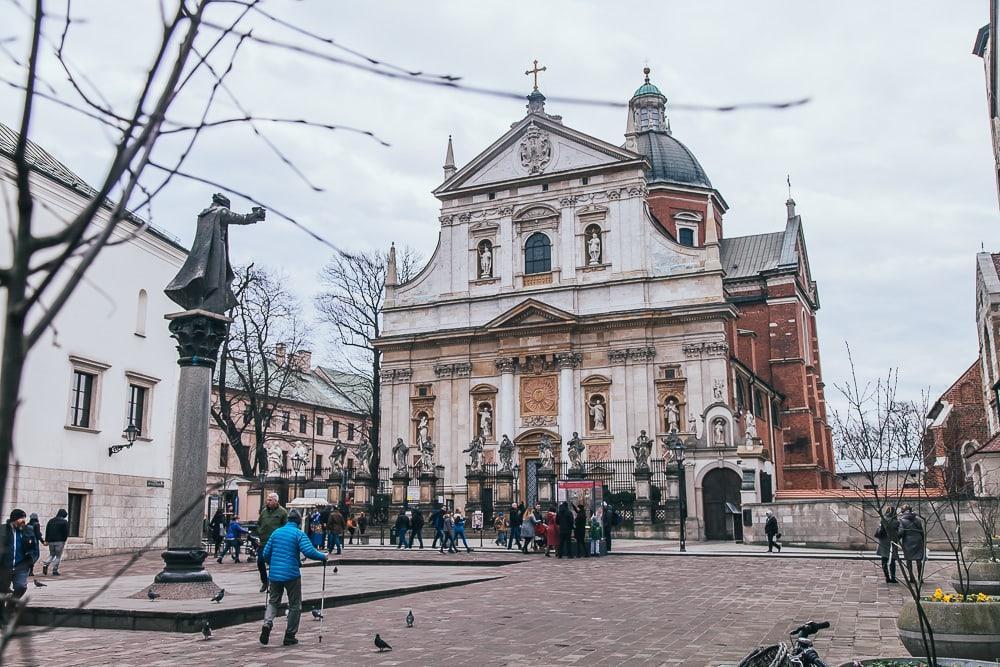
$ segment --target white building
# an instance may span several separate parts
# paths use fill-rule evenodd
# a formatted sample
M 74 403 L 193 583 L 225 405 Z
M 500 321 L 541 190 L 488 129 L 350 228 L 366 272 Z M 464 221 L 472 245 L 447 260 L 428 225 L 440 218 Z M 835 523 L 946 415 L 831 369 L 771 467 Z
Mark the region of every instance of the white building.
M 154 228 L 141 229 L 141 221 L 132 219 L 122 222 L 112 239 L 126 242 L 104 249 L 48 331 L 28 355 L 21 392 L 21 404 L 16 424 L 14 453 L 3 515 L 15 506 L 38 514 L 43 525 L 62 507 L 70 512 L 71 537 L 66 556 L 98 555 L 146 546 L 168 522 L 173 426 L 178 374 L 177 355 L 162 316 L 175 310 L 162 291 L 184 261 L 187 250 L 176 241 Z M 95 191 L 41 147 L 30 143 L 28 155 L 33 167 L 32 183 L 37 228 L 42 232 L 60 225 L 59 218 L 73 217 Z M 12 156 L 17 134 L 0 123 L 0 185 L 8 202 L 16 197 Z M 109 446 L 125 444 L 122 432 L 132 418 L 141 432 L 133 447 L 110 456 Z M 6 234 L 0 236 L 0 264 L 9 262 L 11 248 Z M 99 223 L 108 216 L 106 207 L 98 215 Z M 154 541 L 154 546 L 165 546 L 164 538 Z

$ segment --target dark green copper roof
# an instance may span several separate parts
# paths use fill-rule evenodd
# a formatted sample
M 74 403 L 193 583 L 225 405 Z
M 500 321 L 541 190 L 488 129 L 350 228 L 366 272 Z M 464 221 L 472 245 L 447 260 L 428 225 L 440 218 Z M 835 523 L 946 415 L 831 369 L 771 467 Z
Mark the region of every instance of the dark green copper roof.
M 637 152 L 647 157 L 652 167 L 646 173 L 647 184 L 666 183 L 712 188 L 709 178 L 693 154 L 681 143 L 665 131 L 655 130 L 647 130 L 636 134 Z

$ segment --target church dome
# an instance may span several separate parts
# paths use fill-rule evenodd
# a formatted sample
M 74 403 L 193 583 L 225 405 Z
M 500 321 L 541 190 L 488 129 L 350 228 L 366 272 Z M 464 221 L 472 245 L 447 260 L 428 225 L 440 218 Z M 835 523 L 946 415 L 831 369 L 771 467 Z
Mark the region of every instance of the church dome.
M 636 97 L 644 95 L 657 95 L 663 97 L 665 97 L 656 85 L 649 83 L 648 78 L 647 81 L 635 91 L 633 97 Z
M 646 173 L 646 180 L 648 184 L 667 183 L 712 188 L 711 182 L 701 165 L 688 148 L 666 131 L 649 130 L 638 132 L 635 136 L 636 152 L 642 154 L 649 160 L 651 167 Z

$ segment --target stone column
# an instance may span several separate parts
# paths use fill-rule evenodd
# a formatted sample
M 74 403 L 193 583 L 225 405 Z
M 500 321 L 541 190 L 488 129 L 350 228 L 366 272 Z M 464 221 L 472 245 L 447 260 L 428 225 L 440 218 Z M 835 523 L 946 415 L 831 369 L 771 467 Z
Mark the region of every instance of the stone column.
M 515 419 L 514 380 L 515 357 L 500 357 L 495 360 L 496 367 L 501 375 L 500 384 L 500 390 L 497 422 L 499 426 L 498 432 L 501 436 L 505 434 L 513 439 L 515 434 Z
M 568 466 L 566 443 L 573 437 L 573 431 L 583 431 L 576 423 L 575 406 L 576 408 L 574 370 L 582 361 L 581 353 L 565 352 L 555 354 L 555 363 L 559 370 L 558 406 L 559 412 L 559 426 L 560 436 L 563 444 L 561 457 L 564 469 Z
M 207 554 L 202 547 L 204 497 L 207 489 L 208 439 L 212 377 L 219 347 L 226 335 L 229 318 L 203 310 L 192 310 L 165 316 L 172 336 L 176 341 L 180 368 L 176 409 L 170 507 L 170 522 L 167 535 L 167 549 L 161 554 L 166 566 L 154 579 L 159 584 L 212 582 L 211 576 L 202 565 Z
M 637 525 L 651 525 L 652 521 L 651 494 L 651 473 L 648 467 L 646 468 L 638 468 L 634 471 L 635 479 L 635 491 L 636 497 L 634 507 L 634 523 Z

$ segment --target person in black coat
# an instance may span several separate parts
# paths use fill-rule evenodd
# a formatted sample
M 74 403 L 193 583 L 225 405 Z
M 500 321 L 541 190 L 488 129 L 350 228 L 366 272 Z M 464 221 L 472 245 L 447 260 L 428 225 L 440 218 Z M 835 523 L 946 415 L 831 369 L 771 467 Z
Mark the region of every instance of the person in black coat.
M 3 535 L 0 539 L 0 594 L 7 595 L 12 593 L 12 598 L 8 601 L 11 606 L 27 591 L 28 575 L 33 564 L 39 559 L 39 543 L 34 530 L 27 526 L 27 515 L 22 509 L 13 509 L 8 520 L 2 527 Z M 4 621 L 6 609 L 0 606 L 0 622 Z
M 408 548 L 412 548 L 414 539 L 418 540 L 420 549 L 424 548 L 422 537 L 422 528 L 424 524 L 424 519 L 421 510 L 417 508 L 415 508 L 412 513 L 412 517 L 410 525 L 410 533 L 408 545 Z
M 525 509 L 523 504 L 517 505 L 512 503 L 508 516 L 509 530 L 508 529 L 507 549 L 511 550 L 515 541 L 519 550 L 521 547 L 521 526 Z
M 56 516 L 47 522 L 44 541 L 47 545 L 49 550 L 49 555 L 43 562 L 43 575 L 47 575 L 51 564 L 53 576 L 60 576 L 59 569 L 65 545 L 69 536 L 68 512 L 64 509 L 59 509 Z
M 768 542 L 768 553 L 773 552 L 773 548 L 777 548 L 779 554 L 781 550 L 781 545 L 778 541 L 780 536 L 777 518 L 773 514 L 770 510 L 767 510 L 765 523 L 764 527 Z
M 923 583 L 924 568 L 926 557 L 926 546 L 925 527 L 919 516 L 914 513 L 911 507 L 907 505 L 901 508 L 899 519 L 899 537 L 906 569 L 909 580 L 919 586 Z M 915 573 L 913 563 L 917 563 L 917 570 Z
M 222 507 L 219 507 L 209 523 L 209 530 L 214 547 L 214 557 L 217 558 L 221 550 L 223 541 L 228 527 L 228 522 L 223 511 Z
M 570 510 L 567 502 L 563 501 L 560 505 L 557 513 L 556 520 L 559 542 L 557 555 L 558 559 L 563 557 L 572 558 L 572 551 L 574 520 L 573 512 Z
M 401 509 L 393 526 L 397 537 L 397 549 L 408 547 L 407 534 L 410 527 L 410 519 L 406 515 L 405 510 Z
M 37 544 L 45 545 L 45 541 L 43 538 L 42 531 L 37 513 L 31 513 L 29 516 L 28 528 L 34 532 L 35 542 Z M 34 564 L 33 562 L 29 572 L 29 576 L 33 577 L 35 576 L 34 569 Z
M 586 535 L 588 522 L 584 504 L 582 503 L 577 506 L 574 524 L 574 535 L 576 543 L 576 554 L 577 558 L 584 557 L 589 557 L 589 552 Z

